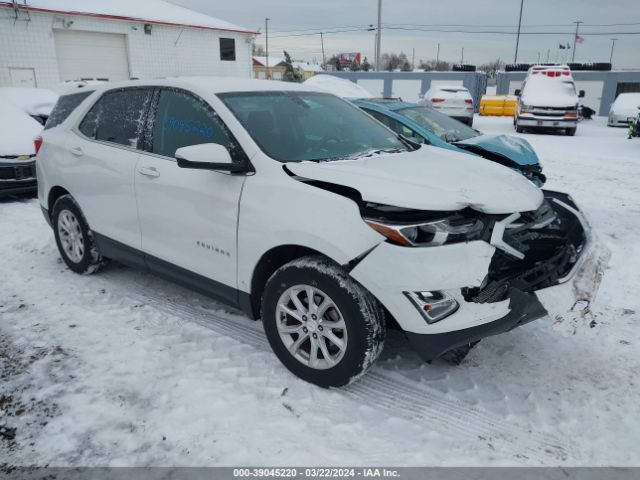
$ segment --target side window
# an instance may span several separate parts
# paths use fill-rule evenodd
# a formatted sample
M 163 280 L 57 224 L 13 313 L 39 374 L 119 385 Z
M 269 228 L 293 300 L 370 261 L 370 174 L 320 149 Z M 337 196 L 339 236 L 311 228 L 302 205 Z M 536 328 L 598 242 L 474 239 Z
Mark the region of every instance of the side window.
M 375 111 L 369 110 L 364 110 L 371 115 L 376 119 L 398 134 L 401 134 L 407 138 L 416 137 L 422 138 L 415 132 L 398 121 L 385 115 Z
M 224 61 L 235 61 L 236 59 L 235 39 L 229 38 L 220 38 L 220 59 Z
M 113 143 L 130 147 L 137 148 L 142 131 L 144 120 L 151 98 L 151 89 L 133 88 L 108 92 L 102 96 L 86 115 L 79 127 L 80 131 L 89 138 Z
M 187 146 L 208 143 L 215 143 L 225 146 L 234 155 L 235 144 L 231 139 L 225 128 L 211 107 L 199 99 L 185 92 L 173 90 L 161 90 L 158 101 L 152 135 L 151 152 L 157 154 L 173 158 L 177 149 Z
M 78 93 L 61 96 L 56 103 L 51 113 L 46 122 L 44 129 L 46 130 L 54 127 L 64 122 L 77 106 L 86 98 L 94 92 L 92 91 L 83 91 Z

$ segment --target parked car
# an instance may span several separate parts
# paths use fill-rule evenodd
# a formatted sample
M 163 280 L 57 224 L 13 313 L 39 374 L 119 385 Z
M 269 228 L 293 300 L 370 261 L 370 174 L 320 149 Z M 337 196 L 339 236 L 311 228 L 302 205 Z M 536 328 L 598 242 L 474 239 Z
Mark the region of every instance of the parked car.
M 535 129 L 564 130 L 566 135 L 573 136 L 577 131 L 579 99 L 584 97 L 584 91 L 576 92 L 575 84 L 568 66 L 538 66 L 530 67 L 521 89 L 515 91 L 518 101 L 514 123 L 517 132 L 523 132 L 527 129 Z
M 454 349 L 463 349 L 484 337 L 500 333 L 594 296 L 602 267 L 588 225 L 569 195 L 542 191 L 508 168 L 444 149 L 408 142 L 344 99 L 297 84 L 234 78 L 173 79 L 127 82 L 97 88 L 60 124 L 43 132 L 37 159 L 39 201 L 45 218 L 51 224 L 60 254 L 69 269 L 82 274 L 97 272 L 109 258 L 146 269 L 243 310 L 250 318 L 262 318 L 267 338 L 280 361 L 298 377 L 324 387 L 345 385 L 364 374 L 383 349 L 386 325 L 398 325 L 423 359 L 432 360 Z
M 30 116 L 40 124 L 44 125 L 55 104 L 59 95 L 50 90 L 42 88 L 14 87 L 2 87 L 0 90 L 0 104 L 10 103 L 19 108 Z
M 360 99 L 352 101 L 358 106 L 395 132 L 415 141 L 446 149 L 473 154 L 506 166 L 520 173 L 537 186 L 542 187 L 546 180 L 536 153 L 528 141 L 522 138 L 505 135 L 486 135 L 438 111 L 426 107 L 396 99 Z
M 36 172 L 34 159 L 35 153 L 34 139 L 42 132 L 42 125 L 13 104 L 0 99 L 0 196 L 15 194 L 25 194 L 37 192 L 36 181 Z
M 445 86 L 441 85 L 431 87 L 423 96 L 419 103 L 422 105 L 435 109 L 442 113 L 454 118 L 470 126 L 473 126 L 473 120 L 474 110 L 473 99 L 467 88 L 460 86 Z
M 310 87 L 331 93 L 340 97 L 348 99 L 353 99 L 372 98 L 373 96 L 370 92 L 360 85 L 349 80 L 333 76 L 329 74 L 316 74 L 303 82 L 305 86 Z
M 640 93 L 620 93 L 610 107 L 607 125 L 610 126 L 616 126 L 627 127 L 629 123 L 629 119 L 635 119 L 638 113 L 638 108 L 640 108 Z

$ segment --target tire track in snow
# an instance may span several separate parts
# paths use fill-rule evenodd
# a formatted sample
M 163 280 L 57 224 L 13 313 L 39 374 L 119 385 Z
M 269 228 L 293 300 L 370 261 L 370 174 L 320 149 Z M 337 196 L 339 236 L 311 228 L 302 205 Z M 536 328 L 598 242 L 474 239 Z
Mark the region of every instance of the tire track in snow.
M 569 446 L 551 434 L 536 432 L 529 428 L 509 422 L 505 419 L 459 400 L 449 398 L 444 394 L 423 384 L 419 384 L 403 378 L 398 372 L 385 371 L 384 367 L 375 366 L 366 375 L 353 384 L 334 391 L 367 405 L 383 410 L 389 415 L 410 420 L 421 419 L 427 420 L 428 426 L 444 434 L 453 432 L 476 441 L 481 441 L 501 452 L 509 452 L 516 461 L 528 462 L 532 460 L 544 465 L 555 465 L 574 455 Z M 174 300 L 162 294 L 141 279 L 156 278 L 136 273 L 130 281 L 137 287 L 124 289 L 119 294 L 135 301 L 143 303 L 157 310 L 200 325 L 217 333 L 262 350 L 272 352 L 259 322 L 248 321 L 242 313 L 221 313 L 221 309 L 209 309 L 202 305 L 192 306 L 184 302 Z M 120 282 L 112 283 L 100 278 L 113 290 L 122 288 Z M 214 303 L 214 301 L 190 292 L 189 296 L 203 299 L 207 302 Z

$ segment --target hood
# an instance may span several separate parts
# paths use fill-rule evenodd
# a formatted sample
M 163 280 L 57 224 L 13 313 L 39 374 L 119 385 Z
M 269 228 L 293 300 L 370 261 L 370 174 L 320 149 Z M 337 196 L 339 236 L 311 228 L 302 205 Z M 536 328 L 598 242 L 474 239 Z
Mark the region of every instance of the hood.
M 521 175 L 493 162 L 478 161 L 476 157 L 435 147 L 422 146 L 418 151 L 378 155 L 359 159 L 322 162 L 290 162 L 285 165 L 293 174 L 305 178 L 350 187 L 358 190 L 365 201 L 417 210 L 454 211 L 469 207 L 490 214 L 502 214 L 534 210 L 538 208 L 543 198 L 542 192 Z
M 518 137 L 506 135 L 481 135 L 453 143 L 453 144 L 462 148 L 465 146 L 470 146 L 504 156 L 515 162 L 519 165 L 535 165 L 539 164 L 539 160 L 534 150 L 530 144 L 526 139 Z

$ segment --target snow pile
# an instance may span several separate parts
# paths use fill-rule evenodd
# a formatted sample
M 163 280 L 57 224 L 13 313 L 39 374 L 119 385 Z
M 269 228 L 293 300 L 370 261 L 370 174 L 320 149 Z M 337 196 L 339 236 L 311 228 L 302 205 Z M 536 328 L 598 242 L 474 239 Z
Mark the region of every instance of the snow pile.
M 254 32 L 228 22 L 161 0 L 76 0 L 28 0 L 28 7 L 34 9 L 42 9 L 50 11 L 76 14 L 99 15 L 104 15 L 144 22 L 155 22 L 233 31 L 250 34 Z M 11 2 L 3 1 L 0 5 L 5 4 L 11 5 Z
M 58 99 L 59 95 L 50 90 L 42 88 L 14 87 L 0 88 L 0 104 L 8 102 L 19 108 L 27 114 L 35 116 L 49 116 L 54 106 Z
M 637 116 L 639 112 L 638 108 L 640 107 L 640 93 L 621 93 L 615 100 L 611 107 L 611 112 L 618 116 L 625 117 L 633 117 Z
M 80 92 L 87 87 L 94 86 L 100 86 L 105 85 L 106 81 L 102 80 L 82 80 L 78 81 L 68 81 L 60 83 L 51 88 L 52 90 L 59 95 L 66 95 Z
M 42 130 L 42 125 L 28 115 L 22 110 L 13 104 L 7 101 L 5 97 L 0 97 L 0 157 L 12 157 L 24 155 L 33 155 L 35 152 L 33 140 Z
M 362 98 L 373 98 L 374 96 L 364 88 L 359 85 L 348 80 L 328 75 L 323 74 L 321 75 L 315 75 L 303 82 L 304 85 L 345 98 L 357 99 Z

